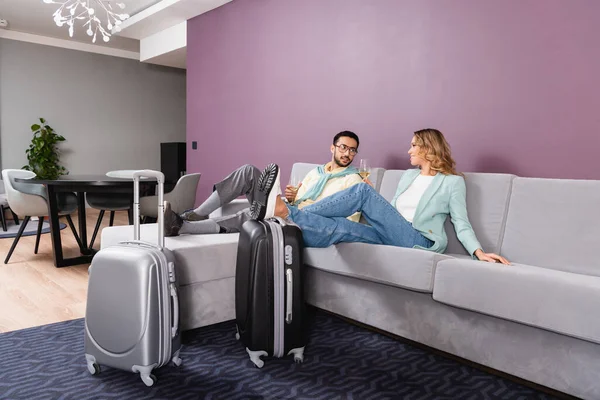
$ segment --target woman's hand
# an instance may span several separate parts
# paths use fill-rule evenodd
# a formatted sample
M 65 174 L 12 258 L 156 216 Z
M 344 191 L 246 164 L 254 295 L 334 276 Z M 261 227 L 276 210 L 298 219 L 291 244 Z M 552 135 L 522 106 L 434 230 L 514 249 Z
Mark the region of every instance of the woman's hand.
M 501 263 L 506 265 L 510 265 L 510 262 L 506 259 L 505 258 L 494 253 L 486 253 L 481 249 L 477 249 L 474 254 L 477 258 L 481 261 L 496 263 L 500 262 Z

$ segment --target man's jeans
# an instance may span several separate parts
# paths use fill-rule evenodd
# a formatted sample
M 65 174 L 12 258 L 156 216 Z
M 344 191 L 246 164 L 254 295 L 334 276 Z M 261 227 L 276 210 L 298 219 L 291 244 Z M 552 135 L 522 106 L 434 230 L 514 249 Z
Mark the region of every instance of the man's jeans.
M 428 249 L 434 244 L 418 231 L 383 197 L 367 184 L 361 183 L 327 197 L 300 210 L 296 207 L 288 205 L 290 219 L 302 229 L 306 247 L 326 247 L 341 242 L 358 242 L 389 245 L 409 248 L 418 245 Z M 370 225 L 353 222 L 345 218 L 360 211 Z

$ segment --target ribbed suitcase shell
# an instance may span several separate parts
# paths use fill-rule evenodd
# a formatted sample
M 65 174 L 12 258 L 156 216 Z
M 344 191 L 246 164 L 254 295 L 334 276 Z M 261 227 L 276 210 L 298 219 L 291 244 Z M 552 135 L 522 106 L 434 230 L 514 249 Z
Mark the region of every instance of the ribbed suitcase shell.
M 238 337 L 244 345 L 253 363 L 260 368 L 264 365 L 261 356 L 283 357 L 293 353 L 295 362 L 302 362 L 304 350 L 307 341 L 306 316 L 303 288 L 303 243 L 301 230 L 295 225 L 286 224 L 283 220 L 270 219 L 263 221 L 248 221 L 242 226 L 238 244 L 235 287 L 236 317 Z
M 139 241 L 132 240 L 102 249 L 94 257 L 89 270 L 88 290 L 85 323 L 85 353 L 89 372 L 95 375 L 100 372 L 100 364 L 120 369 L 139 373 L 144 383 L 150 387 L 157 380 L 150 372 L 172 361 L 178 366 L 181 362 L 179 355 L 181 344 L 179 328 L 178 283 L 173 253 L 168 249 Z

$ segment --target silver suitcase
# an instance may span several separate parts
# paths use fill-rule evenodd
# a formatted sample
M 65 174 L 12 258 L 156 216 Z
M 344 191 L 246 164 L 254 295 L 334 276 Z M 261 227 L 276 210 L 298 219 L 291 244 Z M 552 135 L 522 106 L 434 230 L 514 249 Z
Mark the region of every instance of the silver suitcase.
M 173 253 L 164 247 L 164 206 L 163 202 L 164 184 L 164 175 L 157 171 L 143 170 L 134 172 L 134 240 L 123 242 L 103 249 L 96 254 L 90 266 L 85 321 L 85 355 L 89 372 L 94 375 L 99 374 L 101 365 L 139 373 L 142 380 L 147 386 L 151 386 L 157 381 L 152 371 L 171 362 L 178 367 L 182 363 L 179 354 L 181 347 L 179 324 L 178 284 Z M 158 246 L 140 241 L 139 210 L 139 177 L 152 177 L 158 179 Z

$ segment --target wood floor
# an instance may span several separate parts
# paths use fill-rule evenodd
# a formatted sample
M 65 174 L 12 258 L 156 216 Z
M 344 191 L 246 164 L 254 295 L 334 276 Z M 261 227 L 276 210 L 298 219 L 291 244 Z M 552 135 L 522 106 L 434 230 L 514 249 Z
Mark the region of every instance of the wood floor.
M 13 238 L 0 239 L 0 333 L 41 325 L 84 317 L 85 311 L 89 264 L 60 268 L 56 268 L 53 263 L 51 238 L 49 233 L 41 235 L 38 255 L 34 254 L 35 235 L 22 237 L 19 242 L 8 264 L 2 263 L 13 242 Z M 71 231 L 68 226 L 60 232 L 65 257 L 79 256 L 79 249 Z M 86 215 L 87 233 L 89 242 L 100 211 L 88 208 Z M 128 225 L 127 213 L 123 211 L 115 214 L 114 225 Z M 109 225 L 109 212 L 103 218 L 101 229 Z M 95 250 L 100 248 L 100 232 L 94 243 Z M 77 214 L 72 214 L 74 225 L 78 226 Z M 37 222 L 33 221 L 29 223 L 37 226 Z M 61 222 L 67 223 L 62 217 Z

